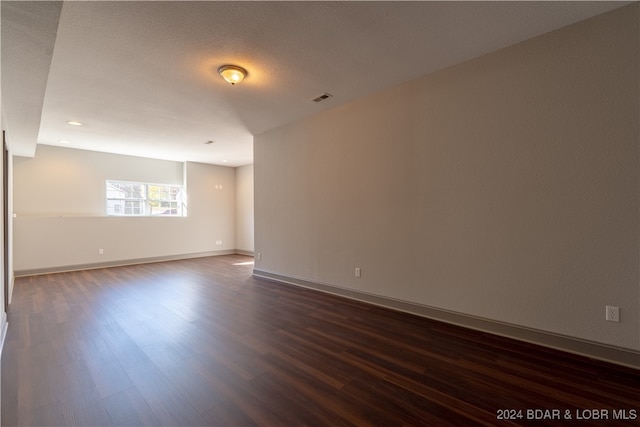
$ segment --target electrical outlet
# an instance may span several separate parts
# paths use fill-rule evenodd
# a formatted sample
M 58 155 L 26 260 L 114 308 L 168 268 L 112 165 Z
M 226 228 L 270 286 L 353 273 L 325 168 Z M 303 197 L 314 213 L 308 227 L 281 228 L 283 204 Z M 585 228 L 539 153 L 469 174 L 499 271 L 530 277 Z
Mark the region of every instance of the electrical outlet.
M 605 317 L 607 321 L 615 322 L 619 322 L 619 307 L 611 306 L 606 306 L 606 317 Z
M 103 255 L 104 253 L 104 251 L 101 247 L 99 250 L 98 248 L 98 253 L 99 255 Z
M 217 240 L 216 243 L 216 245 L 221 245 L 223 244 L 222 240 Z
M 355 269 L 355 277 L 361 277 L 361 268 L 357 267 Z
M 257 253 L 257 260 L 261 260 L 261 253 Z

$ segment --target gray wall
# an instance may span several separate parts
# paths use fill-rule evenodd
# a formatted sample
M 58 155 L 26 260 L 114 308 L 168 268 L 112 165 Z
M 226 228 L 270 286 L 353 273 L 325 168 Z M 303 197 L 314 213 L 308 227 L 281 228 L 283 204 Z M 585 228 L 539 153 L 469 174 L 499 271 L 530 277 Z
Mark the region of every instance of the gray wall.
M 639 189 L 639 11 L 635 4 L 545 35 L 256 136 L 254 144 L 255 190 L 257 271 L 337 287 L 617 347 L 640 350 Z M 605 304 L 621 307 L 621 323 L 605 322 Z M 354 267 L 362 267 L 362 278 L 354 277 Z
M 14 267 L 17 273 L 87 265 L 187 255 L 208 254 L 235 250 L 235 220 L 236 210 L 235 169 L 207 164 L 174 162 L 39 145 L 35 158 L 14 157 L 14 211 L 17 216 L 14 220 Z M 181 184 L 186 174 L 188 197 L 188 217 L 105 217 L 105 180 L 110 179 L 172 184 Z M 103 256 L 97 253 L 101 247 L 104 251 Z

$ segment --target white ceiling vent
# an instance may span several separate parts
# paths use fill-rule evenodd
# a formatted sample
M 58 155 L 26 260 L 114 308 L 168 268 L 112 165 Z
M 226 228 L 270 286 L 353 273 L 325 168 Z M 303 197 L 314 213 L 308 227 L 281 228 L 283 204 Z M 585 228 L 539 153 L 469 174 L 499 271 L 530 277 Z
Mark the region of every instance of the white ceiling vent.
M 328 93 L 323 93 L 323 94 L 313 99 L 313 102 L 320 102 L 325 100 L 333 96 L 334 95 L 332 95 Z

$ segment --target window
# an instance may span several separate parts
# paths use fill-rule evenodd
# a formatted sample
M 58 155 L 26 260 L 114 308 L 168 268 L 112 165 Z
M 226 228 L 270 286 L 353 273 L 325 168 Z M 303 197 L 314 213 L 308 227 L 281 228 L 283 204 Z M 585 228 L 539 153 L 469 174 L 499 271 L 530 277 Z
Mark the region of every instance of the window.
M 119 181 L 112 181 L 106 180 L 106 207 L 107 215 L 118 216 L 186 216 L 186 199 L 183 188 L 184 187 L 172 185 L 142 183 Z

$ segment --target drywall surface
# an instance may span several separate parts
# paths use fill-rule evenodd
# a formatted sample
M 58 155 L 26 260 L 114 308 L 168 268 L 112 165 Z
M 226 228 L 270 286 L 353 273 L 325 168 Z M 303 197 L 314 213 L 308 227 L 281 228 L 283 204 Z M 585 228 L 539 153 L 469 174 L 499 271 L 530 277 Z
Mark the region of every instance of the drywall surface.
M 38 145 L 35 158 L 14 157 L 15 173 L 14 186 L 15 212 L 20 216 L 105 216 L 105 201 L 106 197 L 105 180 L 113 180 L 182 185 L 183 179 L 183 163 L 121 155 L 43 145 Z
M 327 284 L 486 319 L 628 349 L 640 350 L 639 200 L 639 18 L 637 3 L 427 76 L 256 136 L 254 142 L 255 193 L 257 270 L 311 282 Z M 620 306 L 621 322 L 605 322 L 605 305 Z M 354 268 L 361 267 L 362 277 L 355 277 Z
M 182 163 L 54 147 L 39 146 L 35 159 L 14 157 L 14 210 L 17 216 L 14 220 L 14 267 L 17 272 L 133 260 L 235 250 L 235 172 L 233 168 L 188 162 Z M 182 184 L 185 174 L 187 183 L 188 217 L 105 217 L 105 179 L 110 179 L 172 184 Z M 103 248 L 102 256 L 97 252 Z
M 250 252 L 254 252 L 254 200 L 253 165 L 248 165 L 236 168 L 236 248 L 241 251 Z
M 8 170 L 8 210 L 9 214 L 8 223 L 8 246 L 9 250 L 8 257 L 9 279 L 9 291 L 8 289 L 9 304 L 11 301 L 14 283 L 14 229 L 13 225 L 14 219 L 12 214 L 14 205 L 13 198 L 14 191 L 13 188 L 13 156 L 11 152 L 11 148 L 9 145 Z
M 195 222 L 189 233 L 184 235 L 185 239 L 196 242 L 200 241 L 207 244 L 207 251 L 232 250 L 236 249 L 235 240 L 235 168 L 199 163 L 187 162 L 186 167 L 188 202 L 188 218 Z

